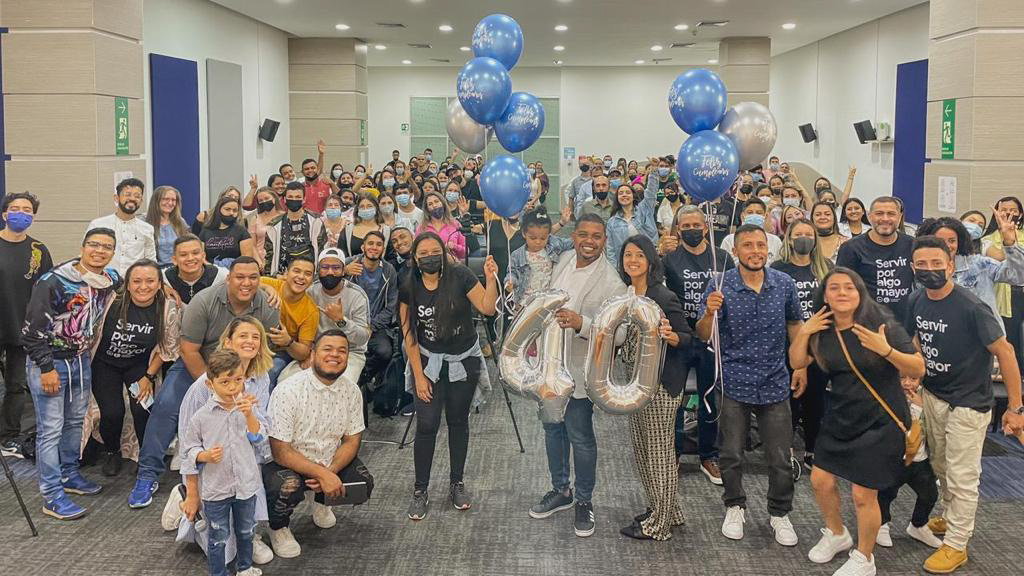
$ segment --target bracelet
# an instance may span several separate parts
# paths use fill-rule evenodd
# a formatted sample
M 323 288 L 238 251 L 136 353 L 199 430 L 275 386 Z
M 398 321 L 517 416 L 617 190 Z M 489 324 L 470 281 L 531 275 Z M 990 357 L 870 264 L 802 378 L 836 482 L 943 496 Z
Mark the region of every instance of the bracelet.
M 890 350 L 882 357 L 885 359 L 886 359 L 891 355 L 894 350 L 895 349 L 891 346 L 890 345 Z

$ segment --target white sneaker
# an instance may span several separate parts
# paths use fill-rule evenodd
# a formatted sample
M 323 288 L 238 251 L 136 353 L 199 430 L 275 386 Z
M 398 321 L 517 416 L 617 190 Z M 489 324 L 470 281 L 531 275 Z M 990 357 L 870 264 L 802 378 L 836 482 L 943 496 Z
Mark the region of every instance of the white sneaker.
M 738 506 L 728 507 L 721 531 L 723 535 L 727 538 L 734 540 L 741 540 L 744 535 L 745 510 Z
M 293 558 L 298 556 L 302 550 L 287 526 L 277 530 L 269 529 L 269 534 L 274 553 L 281 558 Z
M 916 540 L 936 549 L 942 546 L 943 541 L 930 530 L 927 524 L 921 527 L 915 527 L 911 522 L 907 527 L 906 531 L 909 536 Z
M 876 544 L 882 547 L 889 548 L 893 546 L 893 542 L 891 536 L 889 523 L 885 523 L 880 526 L 876 536 Z
M 315 525 L 322 529 L 328 529 L 334 527 L 336 524 L 336 518 L 331 507 L 315 502 L 313 504 L 312 518 Z
M 808 552 L 808 559 L 815 563 L 822 564 L 832 561 L 836 554 L 850 549 L 853 544 L 852 537 L 845 525 L 841 534 L 837 536 L 830 529 L 826 528 L 821 529 L 822 536 L 818 543 Z
M 236 573 L 236 576 L 262 576 L 262 570 L 258 568 L 254 567 L 250 567 L 249 569 L 242 571 Z
M 849 558 L 838 570 L 833 573 L 833 576 L 876 576 L 876 569 L 873 554 L 870 559 L 865 557 L 860 551 L 854 549 L 849 553 Z
M 792 547 L 798 545 L 798 537 L 789 519 L 787 514 L 787 516 L 777 517 L 773 516 L 770 520 L 770 524 L 774 531 L 775 539 L 780 545 Z
M 253 539 L 253 547 L 252 560 L 254 564 L 263 565 L 272 561 L 274 557 L 274 553 L 268 545 L 262 542 L 259 534 L 255 532 Z
M 181 508 L 183 500 L 181 495 L 182 485 L 179 484 L 172 488 L 161 515 L 161 526 L 166 531 L 172 531 L 177 530 L 183 515 Z

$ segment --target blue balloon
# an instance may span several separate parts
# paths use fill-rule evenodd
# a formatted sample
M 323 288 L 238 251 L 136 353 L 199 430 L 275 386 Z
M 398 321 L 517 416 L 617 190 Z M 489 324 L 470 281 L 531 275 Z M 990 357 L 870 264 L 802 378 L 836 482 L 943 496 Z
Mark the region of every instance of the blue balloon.
M 487 57 L 478 57 L 469 61 L 457 75 L 457 96 L 467 114 L 478 124 L 492 125 L 501 115 L 507 106 L 511 93 L 511 79 L 505 67 L 497 60 Z
M 484 18 L 479 22 L 474 30 L 472 38 L 472 46 L 475 56 L 494 58 L 504 65 L 507 70 L 512 70 L 522 53 L 524 39 L 521 27 L 513 18 L 503 14 L 493 14 Z
M 484 202 L 490 210 L 503 217 L 513 217 L 521 211 L 529 199 L 530 193 L 530 181 L 526 166 L 520 159 L 506 155 L 501 155 L 489 161 L 485 166 L 480 175 L 480 189 Z
M 682 145 L 679 151 L 677 162 L 677 169 L 684 191 L 699 201 L 712 201 L 723 195 L 735 181 L 739 167 L 739 156 L 735 146 L 728 137 L 714 130 L 705 130 L 691 135 Z
M 727 93 L 725 85 L 717 74 L 707 69 L 693 69 L 679 75 L 672 84 L 668 96 L 669 111 L 673 119 L 682 130 L 691 135 L 701 131 L 714 129 L 722 119 L 726 111 Z
M 545 114 L 544 107 L 538 99 L 531 94 L 523 92 L 513 92 L 510 98 L 508 105 L 500 118 L 494 124 L 495 135 L 502 146 L 510 152 L 520 152 L 530 147 L 539 137 L 544 129 L 545 121 Z

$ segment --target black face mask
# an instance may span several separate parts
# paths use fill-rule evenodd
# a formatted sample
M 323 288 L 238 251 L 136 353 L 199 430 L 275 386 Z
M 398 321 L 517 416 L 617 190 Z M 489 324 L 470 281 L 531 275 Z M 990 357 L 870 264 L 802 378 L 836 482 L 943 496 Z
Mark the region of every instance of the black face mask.
M 782 188 L 778 187 L 772 187 L 771 190 L 772 194 L 776 196 L 780 196 L 782 193 Z
M 418 266 L 421 272 L 429 274 L 434 274 L 440 272 L 442 265 L 442 255 L 429 255 L 418 258 Z
M 320 275 L 320 282 L 322 287 L 328 290 L 332 290 L 336 288 L 342 281 L 343 277 L 339 275 Z
M 747 195 L 751 194 L 753 191 L 753 186 L 749 184 L 742 184 L 739 190 L 740 194 Z
M 231 216 L 221 215 L 221 223 L 229 227 L 233 226 L 237 220 L 237 216 Z
M 600 201 L 604 201 L 607 197 L 609 192 L 605 191 L 607 192 L 594 192 L 594 198 Z
M 580 168 L 581 172 L 584 173 L 588 173 L 590 169 L 590 166 L 588 165 L 581 165 Z
M 258 213 L 266 213 L 272 211 L 274 208 L 275 202 L 270 200 L 257 203 L 257 209 Z
M 288 211 L 293 212 L 297 212 L 302 209 L 303 205 L 303 200 L 299 199 L 287 199 L 285 202 Z
M 341 202 L 341 210 L 344 211 L 350 210 L 353 206 L 353 204 L 349 202 Z
M 816 227 L 816 230 L 819 236 L 826 237 L 830 236 L 833 234 L 833 230 L 834 229 L 830 228 L 825 229 Z
M 946 271 L 941 269 L 939 270 L 933 270 L 917 269 L 915 272 L 915 280 L 923 286 L 928 289 L 936 290 L 941 288 L 946 285 L 947 280 Z
M 671 202 L 676 202 L 679 196 L 678 194 L 670 193 L 666 194 L 665 195 L 666 200 L 667 199 Z
M 319 174 L 315 174 L 312 176 L 305 176 L 306 181 L 309 182 L 313 182 L 317 180 L 319 178 Z
M 700 229 L 688 229 L 680 231 L 680 237 L 682 241 L 690 247 L 695 248 L 703 242 L 704 238 L 704 232 Z
M 803 236 L 792 238 L 792 248 L 795 253 L 801 255 L 807 255 L 812 252 L 815 244 L 814 238 Z

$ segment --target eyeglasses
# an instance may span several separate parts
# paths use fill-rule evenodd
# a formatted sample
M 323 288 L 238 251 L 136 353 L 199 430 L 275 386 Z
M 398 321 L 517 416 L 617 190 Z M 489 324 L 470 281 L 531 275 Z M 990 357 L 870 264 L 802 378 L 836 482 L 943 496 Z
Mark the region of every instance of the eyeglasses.
M 109 252 L 113 252 L 115 249 L 114 245 L 108 244 L 93 241 L 89 241 L 84 244 L 85 248 L 86 247 L 93 250 Z

